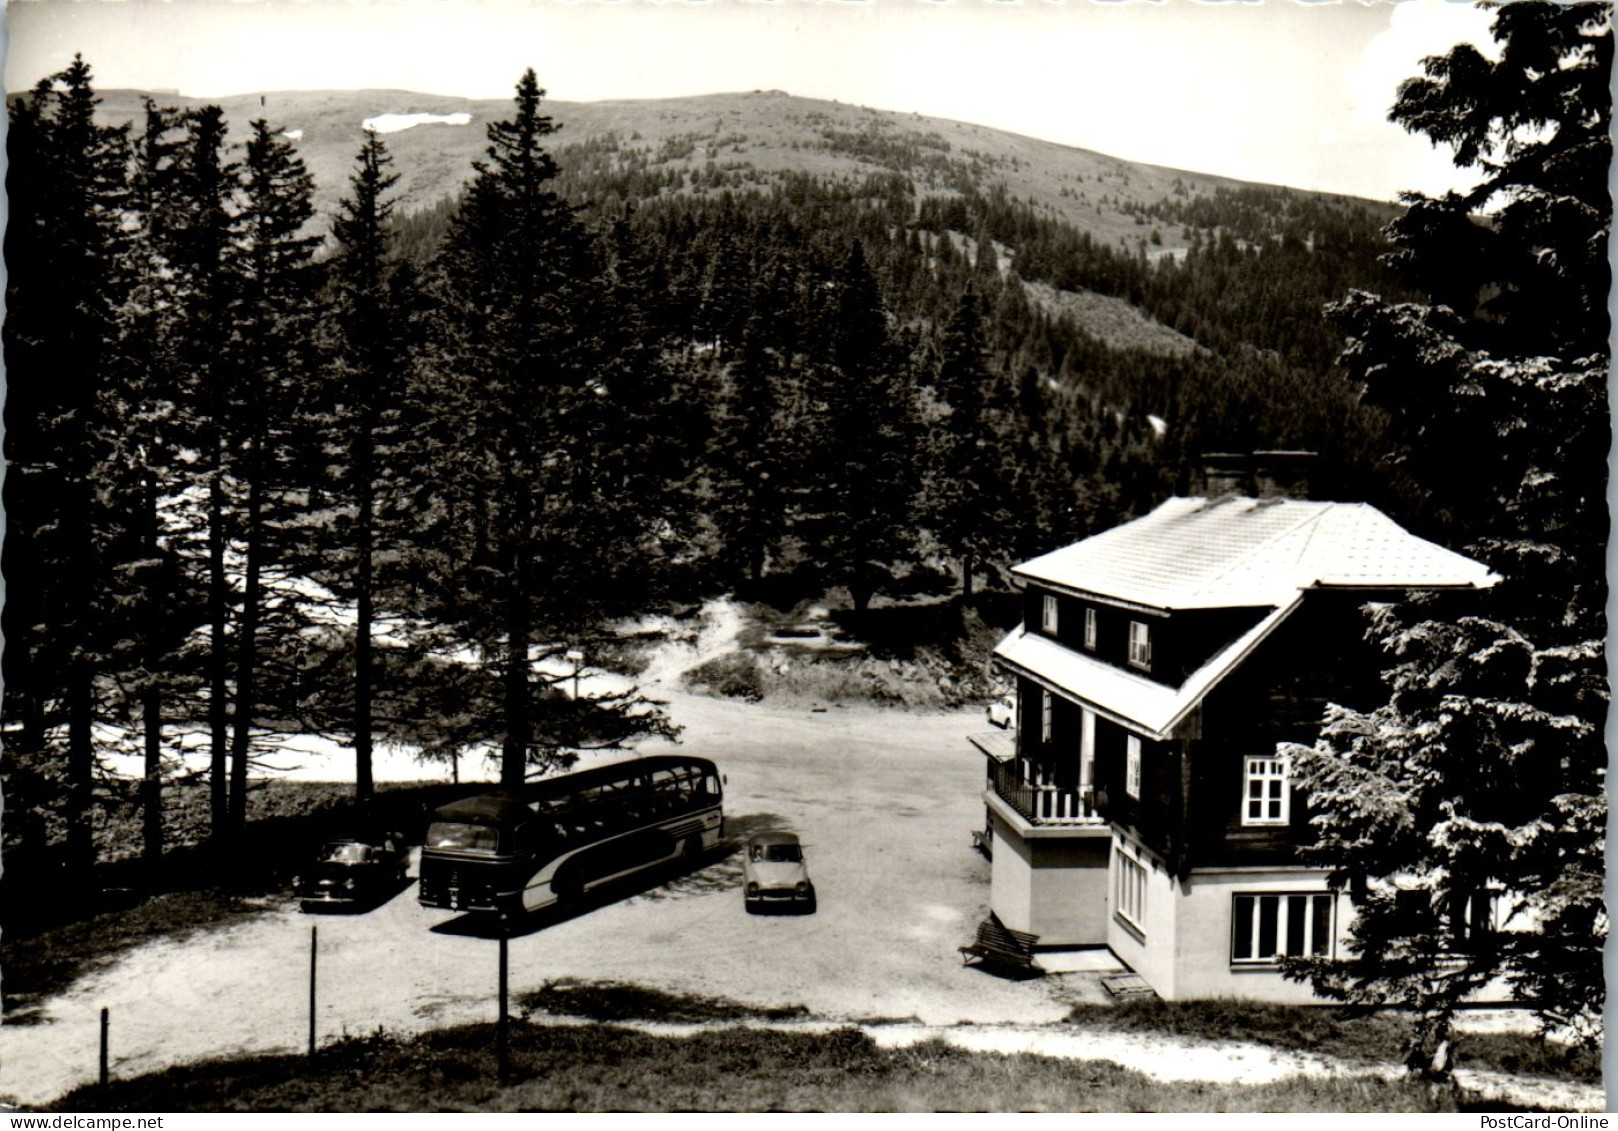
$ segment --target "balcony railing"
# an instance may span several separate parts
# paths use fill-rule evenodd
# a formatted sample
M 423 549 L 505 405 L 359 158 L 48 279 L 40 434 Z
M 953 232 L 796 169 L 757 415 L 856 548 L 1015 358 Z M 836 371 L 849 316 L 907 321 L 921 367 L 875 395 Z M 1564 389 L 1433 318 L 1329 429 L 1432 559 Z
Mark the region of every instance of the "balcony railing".
M 1106 823 L 1096 810 L 1092 791 L 1065 788 L 1054 783 L 1048 770 L 1027 759 L 1015 758 L 1002 761 L 991 758 L 987 760 L 994 793 L 1028 821 L 1043 825 L 1098 825 Z

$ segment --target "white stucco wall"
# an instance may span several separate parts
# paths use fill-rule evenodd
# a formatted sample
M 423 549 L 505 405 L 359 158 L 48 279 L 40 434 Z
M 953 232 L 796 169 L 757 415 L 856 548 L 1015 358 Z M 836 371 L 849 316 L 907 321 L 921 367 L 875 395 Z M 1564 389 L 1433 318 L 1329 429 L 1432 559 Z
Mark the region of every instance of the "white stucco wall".
M 1120 922 L 1111 924 L 1108 945 L 1166 1000 L 1225 998 L 1296 1004 L 1320 1002 L 1307 984 L 1287 980 L 1276 967 L 1231 963 L 1233 898 L 1236 894 L 1327 893 L 1325 871 L 1305 869 L 1280 869 L 1263 871 L 1194 872 L 1186 881 L 1177 882 L 1160 870 L 1150 873 L 1145 944 L 1140 942 Z M 1334 896 L 1332 954 L 1341 954 L 1354 909 L 1346 893 Z
M 1037 935 L 1039 946 L 1089 946 L 1106 944 L 1109 917 L 1108 870 L 1110 836 L 1101 830 L 1085 834 L 1025 837 L 1009 822 L 992 813 L 994 844 L 991 872 L 991 908 L 1007 927 Z
M 1007 822 L 991 812 L 990 817 L 993 833 L 990 904 L 992 910 L 1007 928 L 1031 933 L 1032 866 L 1028 845 Z
M 1320 870 L 1288 869 L 1266 872 L 1193 873 L 1184 886 L 1180 901 L 1176 991 L 1181 999 L 1222 997 L 1301 1004 L 1320 1001 L 1307 984 L 1288 980 L 1274 967 L 1235 966 L 1231 963 L 1233 896 L 1239 893 L 1326 893 L 1326 872 Z M 1346 927 L 1354 912 L 1347 893 L 1334 896 L 1332 955 L 1341 954 Z
M 1175 1000 L 1175 927 L 1177 915 L 1177 885 L 1166 870 L 1153 864 L 1148 854 L 1135 852 L 1147 870 L 1144 922 L 1139 924 L 1141 938 L 1109 907 L 1107 942 L 1112 951 L 1166 1000 Z M 1108 873 L 1109 894 L 1117 891 L 1116 854 L 1110 855 Z
M 1108 867 L 1110 836 L 1071 837 L 1034 840 L 1031 844 L 1034 859 L 1031 928 L 1039 937 L 1039 945 L 1085 946 L 1105 944 L 1110 916 L 1108 893 Z

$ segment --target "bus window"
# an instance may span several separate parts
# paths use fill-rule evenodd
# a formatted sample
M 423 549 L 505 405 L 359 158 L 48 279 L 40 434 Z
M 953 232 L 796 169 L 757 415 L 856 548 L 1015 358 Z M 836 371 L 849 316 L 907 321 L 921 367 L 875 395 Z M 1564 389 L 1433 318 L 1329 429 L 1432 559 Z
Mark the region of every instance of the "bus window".
M 719 779 L 714 775 L 710 774 L 705 777 L 703 784 L 705 793 L 707 797 L 717 798 L 721 796 L 721 789 Z
M 492 852 L 498 849 L 498 833 L 496 829 L 484 826 L 455 822 L 434 822 L 429 826 L 425 847 L 485 851 Z

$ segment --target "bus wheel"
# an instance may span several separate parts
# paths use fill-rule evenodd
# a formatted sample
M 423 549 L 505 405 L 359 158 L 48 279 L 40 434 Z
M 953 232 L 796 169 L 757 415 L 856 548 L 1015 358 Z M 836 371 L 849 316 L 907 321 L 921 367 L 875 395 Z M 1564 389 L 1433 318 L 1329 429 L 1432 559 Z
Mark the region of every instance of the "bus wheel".
M 693 835 L 687 838 L 682 845 L 681 856 L 688 861 L 694 861 L 701 857 L 703 852 L 703 843 L 700 836 Z

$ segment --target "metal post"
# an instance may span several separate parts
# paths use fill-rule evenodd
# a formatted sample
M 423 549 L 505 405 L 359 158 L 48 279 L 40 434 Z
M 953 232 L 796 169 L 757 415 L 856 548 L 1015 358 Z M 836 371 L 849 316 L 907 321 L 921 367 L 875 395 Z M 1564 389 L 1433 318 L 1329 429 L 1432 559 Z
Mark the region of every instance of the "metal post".
M 500 918 L 499 931 L 498 996 L 498 1014 L 497 1037 L 498 1062 L 497 1069 L 499 1082 L 504 1085 L 508 1078 L 509 1061 L 508 976 L 508 941 L 507 918 L 502 914 Z
M 316 1051 L 316 990 L 318 943 L 318 927 L 312 924 L 311 929 L 310 964 L 309 969 L 309 1005 L 308 1056 L 313 1057 Z
M 99 1083 L 104 1088 L 109 1084 L 109 1008 L 103 1007 L 100 1012 Z

